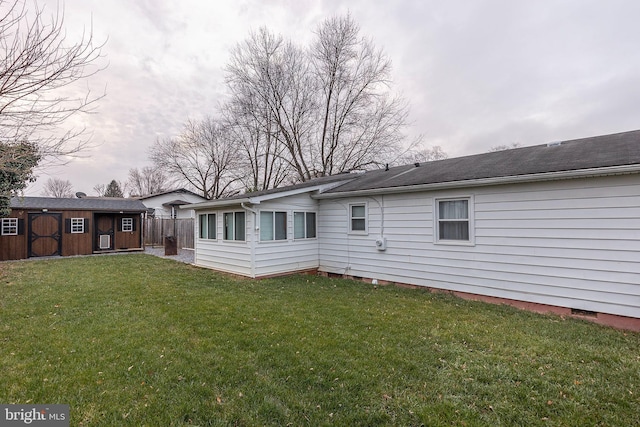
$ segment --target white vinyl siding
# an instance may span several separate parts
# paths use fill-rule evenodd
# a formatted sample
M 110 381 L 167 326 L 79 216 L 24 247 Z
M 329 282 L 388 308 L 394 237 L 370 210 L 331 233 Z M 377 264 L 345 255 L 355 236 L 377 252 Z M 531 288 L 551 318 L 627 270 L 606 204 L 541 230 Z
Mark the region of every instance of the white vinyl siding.
M 262 241 L 255 246 L 255 276 L 265 276 L 289 272 L 313 269 L 318 267 L 318 239 L 295 239 L 295 212 L 317 210 L 317 201 L 310 198 L 309 194 L 301 194 L 293 196 L 284 197 L 277 200 L 260 203 L 260 211 L 287 212 L 287 241 Z
M 251 248 L 249 242 L 241 241 L 219 239 L 209 239 L 199 238 L 195 240 L 195 252 L 194 263 L 199 266 L 213 269 L 230 273 L 248 276 L 252 276 Z M 207 221 L 199 220 L 195 232 L 198 237 L 204 232 L 199 228 L 206 223 L 207 235 L 212 225 L 215 230 L 223 230 L 224 213 L 230 212 L 198 212 L 198 217 L 205 216 Z M 246 226 L 249 230 L 253 226 L 252 215 L 246 216 Z M 247 237 L 251 238 L 250 233 Z M 215 225 L 211 223 L 215 221 Z
M 640 312 L 640 199 L 640 183 L 638 175 L 630 175 L 474 188 L 472 198 L 474 245 L 437 244 L 435 220 L 438 200 L 454 200 L 471 196 L 453 191 L 424 192 L 370 197 L 368 205 L 368 227 L 371 237 L 342 234 L 347 226 L 342 219 L 349 204 L 359 201 L 321 200 L 319 208 L 320 271 L 329 272 L 517 300 L 634 317 Z M 380 230 L 382 217 L 384 221 L 383 233 L 387 240 L 387 251 L 376 251 L 373 243 Z

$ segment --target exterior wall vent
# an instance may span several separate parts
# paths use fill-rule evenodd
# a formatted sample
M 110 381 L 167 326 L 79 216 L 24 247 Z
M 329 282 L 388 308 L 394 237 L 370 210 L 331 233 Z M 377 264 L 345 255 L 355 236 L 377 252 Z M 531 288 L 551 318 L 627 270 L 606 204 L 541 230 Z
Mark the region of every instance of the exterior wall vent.
M 573 309 L 572 307 L 571 312 L 571 314 L 574 315 L 597 318 L 597 312 L 585 310 L 577 309 Z
M 100 235 L 99 238 L 99 248 L 102 249 L 109 249 L 111 245 L 110 244 L 110 235 L 106 234 L 107 235 Z

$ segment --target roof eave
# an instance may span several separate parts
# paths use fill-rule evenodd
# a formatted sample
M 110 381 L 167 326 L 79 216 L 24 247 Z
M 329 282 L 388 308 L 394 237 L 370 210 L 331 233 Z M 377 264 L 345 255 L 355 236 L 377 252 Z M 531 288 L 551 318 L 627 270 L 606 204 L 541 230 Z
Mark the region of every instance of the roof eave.
M 376 188 L 350 191 L 327 193 L 312 195 L 313 199 L 327 199 L 395 193 L 405 193 L 421 191 L 454 189 L 463 188 L 521 183 L 549 181 L 590 177 L 631 174 L 640 172 L 640 164 L 634 164 L 630 165 L 626 165 L 607 167 L 531 174 L 500 177 L 483 178 L 479 179 L 465 180 L 392 187 Z

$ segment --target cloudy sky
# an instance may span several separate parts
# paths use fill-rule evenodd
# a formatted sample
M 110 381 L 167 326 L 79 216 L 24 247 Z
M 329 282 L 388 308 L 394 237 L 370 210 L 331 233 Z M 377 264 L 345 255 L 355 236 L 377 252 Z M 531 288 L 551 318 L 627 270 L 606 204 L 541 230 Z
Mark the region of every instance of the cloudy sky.
M 93 148 L 65 166 L 39 171 L 39 180 L 28 188 L 27 195 L 40 195 L 44 182 L 51 177 L 71 180 L 74 190 L 94 194 L 93 186 L 115 180 L 126 181 L 129 169 L 149 165 L 148 150 L 157 138 L 176 136 L 187 119 L 198 119 L 215 112 L 217 104 L 225 100 L 224 70 L 231 48 L 262 26 L 305 44 L 313 35 L 313 30 L 324 18 L 349 12 L 361 28 L 361 34 L 372 39 L 393 60 L 393 88 L 407 99 L 412 107 L 409 137 L 423 135 L 426 146 L 440 146 L 450 157 L 485 152 L 494 146 L 514 144 L 529 145 L 636 129 L 640 128 L 640 2 L 631 0 L 319 0 L 67 0 L 63 3 L 69 39 L 93 23 L 94 38 L 107 41 L 103 51 L 107 68 L 82 85 L 94 92 L 107 91 L 95 114 L 75 118 L 69 125 L 84 126 L 93 134 Z M 54 12 L 58 1 L 40 0 L 40 4 Z

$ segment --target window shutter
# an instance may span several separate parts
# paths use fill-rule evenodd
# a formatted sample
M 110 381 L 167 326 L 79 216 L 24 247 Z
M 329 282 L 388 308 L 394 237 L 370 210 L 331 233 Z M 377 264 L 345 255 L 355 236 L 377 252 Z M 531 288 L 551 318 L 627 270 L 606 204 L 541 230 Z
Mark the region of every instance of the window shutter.
M 117 231 L 121 232 L 122 230 L 122 218 L 118 218 L 117 223 Z
M 65 233 L 71 233 L 71 220 L 72 219 L 69 218 L 65 219 Z
M 137 218 L 135 217 L 133 217 L 132 222 L 132 230 L 133 232 L 137 231 Z
M 25 232 L 24 227 L 24 223 L 25 223 L 24 219 L 18 219 L 18 235 L 24 235 Z
M 89 218 L 85 218 L 84 221 L 84 233 L 89 233 Z

